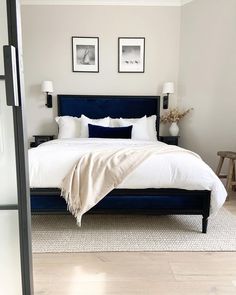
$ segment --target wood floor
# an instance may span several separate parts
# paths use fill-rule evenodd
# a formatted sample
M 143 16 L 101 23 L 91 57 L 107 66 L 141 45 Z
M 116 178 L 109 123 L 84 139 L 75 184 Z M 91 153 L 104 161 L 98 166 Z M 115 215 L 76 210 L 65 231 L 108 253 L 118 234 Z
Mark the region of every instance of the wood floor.
M 35 295 L 112 295 L 114 294 L 125 295 L 137 294 L 148 295 L 221 295 L 236 294 L 236 252 L 130 252 L 108 252 L 104 253 L 80 253 L 46 254 L 33 254 L 34 268 Z M 232 213 L 236 215 L 236 193 L 225 205 Z

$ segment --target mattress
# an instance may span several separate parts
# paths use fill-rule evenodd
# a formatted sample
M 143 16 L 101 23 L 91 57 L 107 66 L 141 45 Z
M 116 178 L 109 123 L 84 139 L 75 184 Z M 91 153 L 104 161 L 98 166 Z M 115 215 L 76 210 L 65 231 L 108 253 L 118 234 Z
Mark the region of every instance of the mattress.
M 130 174 L 125 179 L 118 188 L 136 189 L 157 188 L 174 188 L 190 190 L 207 190 L 211 191 L 211 213 L 215 214 L 223 204 L 226 198 L 227 193 L 222 183 L 209 166 L 197 155 L 183 149 L 181 153 L 176 146 L 176 152 L 153 155 L 146 160 L 140 165 Z M 29 166 L 30 188 L 60 188 L 63 179 L 80 158 L 83 154 L 97 150 L 110 149 L 117 149 L 129 147 L 145 146 L 151 142 L 122 139 L 96 139 L 92 138 L 82 139 L 58 139 L 44 143 L 37 147 L 29 150 Z M 156 141 L 151 144 L 155 144 L 157 149 L 166 144 Z

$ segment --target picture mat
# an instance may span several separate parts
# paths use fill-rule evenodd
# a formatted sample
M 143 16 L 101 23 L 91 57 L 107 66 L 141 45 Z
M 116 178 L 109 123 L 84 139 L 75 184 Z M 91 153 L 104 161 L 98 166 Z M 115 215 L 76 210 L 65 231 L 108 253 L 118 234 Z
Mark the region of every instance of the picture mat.
M 95 38 L 89 38 L 73 37 L 72 41 L 73 43 L 73 71 L 84 72 L 98 72 L 98 39 L 94 37 Z M 77 59 L 77 46 L 87 46 L 94 46 L 95 50 L 94 55 L 95 61 L 94 59 L 94 64 L 90 65 L 88 65 L 78 64 Z
M 120 38 L 119 41 L 119 71 L 122 72 L 144 72 L 144 38 L 131 39 Z M 124 60 L 125 60 L 126 57 L 128 62 L 132 61 L 134 62 L 131 64 L 125 64 Z M 125 46 L 127 51 L 125 58 L 123 50 Z M 134 61 L 138 61 L 138 65 L 136 62 Z M 132 59 L 132 54 L 133 56 L 133 61 Z M 133 51 L 132 49 L 133 46 Z

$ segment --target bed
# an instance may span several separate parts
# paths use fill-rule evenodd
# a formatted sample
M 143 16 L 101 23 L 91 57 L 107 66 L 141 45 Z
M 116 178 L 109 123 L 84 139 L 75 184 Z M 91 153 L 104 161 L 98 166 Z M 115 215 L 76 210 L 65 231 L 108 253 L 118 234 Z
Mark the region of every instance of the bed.
M 208 218 L 210 214 L 211 196 L 213 192 L 209 189 L 186 189 L 175 187 L 164 187 L 152 188 L 154 187 L 136 188 L 133 185 L 132 188 L 124 188 L 121 186 L 111 192 L 89 211 L 89 213 L 133 213 L 167 215 L 171 214 L 194 215 L 202 215 L 202 232 L 207 233 Z M 93 96 L 71 95 L 58 95 L 58 116 L 70 116 L 79 117 L 83 114 L 90 118 L 95 119 L 103 118 L 109 116 L 112 118 L 140 118 L 146 115 L 147 116 L 157 115 L 156 125 L 157 139 L 159 135 L 160 97 L 156 96 Z M 64 199 L 60 197 L 60 191 L 55 181 L 55 188 L 50 183 L 50 187 L 41 185 L 32 185 L 31 190 L 31 209 L 33 214 L 47 214 L 63 213 L 67 212 L 67 205 Z M 222 205 L 226 197 L 224 190 L 219 182 L 217 185 L 222 196 L 218 201 L 218 207 Z M 50 151 L 51 146 L 46 144 L 41 150 L 44 154 Z M 219 181 L 215 178 L 215 182 Z M 57 141 L 54 145 L 59 143 Z

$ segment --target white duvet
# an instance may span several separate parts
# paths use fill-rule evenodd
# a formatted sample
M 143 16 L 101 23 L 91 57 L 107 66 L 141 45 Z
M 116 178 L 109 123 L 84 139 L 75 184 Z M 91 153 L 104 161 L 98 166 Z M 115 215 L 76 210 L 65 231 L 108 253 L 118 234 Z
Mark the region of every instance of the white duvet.
M 132 173 L 128 175 L 118 188 L 140 189 L 151 188 L 175 188 L 191 190 L 211 190 L 211 214 L 215 214 L 225 201 L 227 193 L 222 183 L 208 165 L 195 155 L 188 152 L 173 152 L 159 155 L 151 156 L 135 169 Z M 117 139 L 88 139 L 69 139 L 55 140 L 42 144 L 36 148 L 29 149 L 29 164 L 30 188 L 60 188 L 63 179 L 83 154 L 96 150 L 111 148 L 117 149 L 125 147 L 139 146 L 149 144 L 151 142 Z M 155 143 L 157 149 L 166 144 L 157 141 Z

